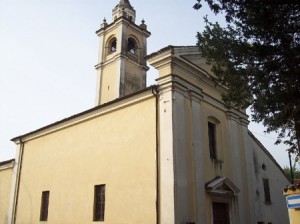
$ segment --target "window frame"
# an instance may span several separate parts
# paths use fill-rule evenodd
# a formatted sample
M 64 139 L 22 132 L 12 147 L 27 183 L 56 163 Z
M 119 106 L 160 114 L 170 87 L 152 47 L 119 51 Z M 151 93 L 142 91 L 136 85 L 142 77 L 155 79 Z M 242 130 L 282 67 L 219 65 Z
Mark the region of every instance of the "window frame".
M 95 185 L 94 188 L 94 199 L 93 216 L 93 221 L 104 221 L 105 215 L 105 191 L 106 185 L 104 184 L 100 184 L 102 185 Z
M 40 221 L 48 221 L 48 217 L 49 203 L 50 195 L 50 191 L 42 191 L 41 201 L 40 216 Z
M 213 122 L 209 121 L 207 122 L 208 134 L 208 144 L 209 148 L 210 158 L 213 159 L 217 160 L 218 156 L 217 149 L 217 124 Z
M 264 199 L 266 204 L 270 204 L 272 203 L 271 196 L 269 181 L 269 179 L 267 178 L 263 178 L 263 182 L 264 194 Z

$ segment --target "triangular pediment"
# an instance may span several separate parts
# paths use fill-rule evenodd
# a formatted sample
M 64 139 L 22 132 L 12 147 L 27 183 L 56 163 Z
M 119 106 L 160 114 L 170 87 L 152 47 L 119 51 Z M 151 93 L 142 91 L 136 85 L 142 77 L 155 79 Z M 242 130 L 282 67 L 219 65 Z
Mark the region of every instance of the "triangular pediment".
M 185 55 L 181 55 L 181 57 L 193 64 L 199 67 L 202 67 L 205 63 L 206 65 L 206 63 L 205 59 L 200 56 L 200 54 L 183 54 Z
M 187 62 L 191 64 L 192 64 L 200 69 L 206 73 L 211 73 L 211 68 L 210 66 L 206 64 L 206 59 L 201 56 L 200 53 L 196 53 L 198 54 L 183 54 L 179 56 Z
M 238 187 L 227 177 L 216 177 L 216 178 L 206 184 L 206 191 L 208 192 L 220 194 L 232 194 L 237 195 L 240 191 Z

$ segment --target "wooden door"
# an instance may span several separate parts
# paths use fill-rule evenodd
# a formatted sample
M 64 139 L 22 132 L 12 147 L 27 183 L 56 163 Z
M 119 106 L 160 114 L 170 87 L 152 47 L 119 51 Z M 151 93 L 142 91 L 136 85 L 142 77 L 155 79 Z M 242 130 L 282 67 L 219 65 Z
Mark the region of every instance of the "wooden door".
M 230 224 L 229 213 L 229 205 L 226 203 L 213 202 L 213 224 Z

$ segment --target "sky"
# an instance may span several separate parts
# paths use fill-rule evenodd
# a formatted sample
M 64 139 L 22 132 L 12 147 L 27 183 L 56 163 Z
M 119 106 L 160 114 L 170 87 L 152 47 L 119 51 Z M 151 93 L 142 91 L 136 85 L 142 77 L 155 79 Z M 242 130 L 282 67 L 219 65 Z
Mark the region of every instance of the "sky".
M 120 0 L 0 0 L 0 161 L 11 159 L 15 156 L 16 145 L 10 139 L 86 110 L 95 106 L 96 86 L 96 71 L 93 66 L 97 64 L 99 42 L 95 32 L 99 29 L 104 17 L 109 24 L 112 20 L 112 10 Z M 148 29 L 152 34 L 148 39 L 148 54 L 170 45 L 183 46 L 197 44 L 196 35 L 198 31 L 203 31 L 204 27 L 203 18 L 206 14 L 211 21 L 217 21 L 224 24 L 222 17 L 217 17 L 209 11 L 206 7 L 197 12 L 192 7 L 197 0 L 129 0 L 136 11 L 136 22 L 139 26 L 141 20 L 145 19 Z M 250 122 L 249 128 L 252 132 L 274 157 L 281 166 L 289 166 L 288 157 L 285 145 L 275 146 L 276 134 L 265 134 L 263 125 Z M 155 69 L 151 68 L 148 73 L 147 85 L 154 84 L 158 75 Z

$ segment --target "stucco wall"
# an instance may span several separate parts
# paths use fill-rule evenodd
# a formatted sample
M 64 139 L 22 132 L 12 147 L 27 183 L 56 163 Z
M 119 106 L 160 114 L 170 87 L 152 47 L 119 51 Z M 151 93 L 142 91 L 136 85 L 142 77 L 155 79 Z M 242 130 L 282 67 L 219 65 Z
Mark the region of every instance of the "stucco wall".
M 151 97 L 145 101 L 122 108 L 106 114 L 30 141 L 25 142 L 20 184 L 16 223 L 39 223 L 41 199 L 42 191 L 50 190 L 48 223 L 93 223 L 93 211 L 94 185 L 106 184 L 105 223 L 113 224 L 128 223 L 155 223 L 156 211 L 156 190 L 155 141 L 155 98 Z
M 223 104 L 221 95 L 226 92 L 226 88 L 214 85 L 197 61 L 196 54 L 199 50 L 186 47 L 169 47 L 150 56 L 150 64 L 159 70 L 159 76 L 158 81 L 160 93 L 160 117 L 161 121 L 160 150 L 166 154 L 160 160 L 161 174 L 168 177 L 161 180 L 162 191 L 167 192 L 161 196 L 162 204 L 175 204 L 174 208 L 161 205 L 161 220 L 165 223 L 184 223 L 188 222 L 203 223 L 213 223 L 213 202 L 227 203 L 229 209 L 230 223 L 237 223 L 250 224 L 259 222 L 286 223 L 288 219 L 284 201 L 280 189 L 286 185 L 287 180 L 276 163 L 263 149 L 259 144 L 254 144 L 249 137 L 247 126 L 249 122 L 245 111 L 230 109 Z M 263 193 L 262 179 L 267 174 L 260 174 L 256 175 L 254 170 L 255 162 L 252 155 L 255 152 L 260 160 L 265 161 L 270 179 L 271 195 L 273 203 L 268 205 L 262 201 Z M 220 177 L 227 178 L 233 188 L 229 189 L 225 184 L 225 193 L 213 192 L 206 188 L 206 184 Z M 208 122 L 213 122 L 216 126 L 216 139 L 217 159 L 210 158 L 208 129 Z M 172 136 L 165 134 L 168 127 L 172 132 Z M 194 61 L 187 61 L 188 56 Z M 257 199 L 257 191 L 261 196 Z
M 282 193 L 282 189 L 289 184 L 289 182 L 281 170 L 271 157 L 272 157 L 269 153 L 265 151 L 259 143 L 250 136 L 249 135 L 250 140 L 252 157 L 248 158 L 252 162 L 253 166 L 251 170 L 253 174 L 252 176 L 249 175 L 250 182 L 254 186 L 253 190 L 254 190 L 252 199 L 255 204 L 255 213 L 257 221 L 263 221 L 266 223 L 271 222 L 274 224 L 284 224 L 288 223 L 288 212 L 285 197 Z M 263 178 L 269 179 L 271 202 L 271 204 L 265 203 L 264 197 Z
M 0 166 L 0 224 L 7 224 L 8 215 L 9 203 L 10 198 L 11 188 L 13 173 L 13 166 L 3 165 L 5 166 Z

